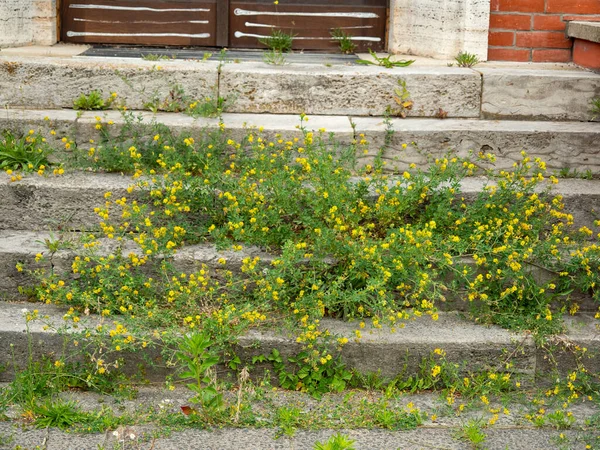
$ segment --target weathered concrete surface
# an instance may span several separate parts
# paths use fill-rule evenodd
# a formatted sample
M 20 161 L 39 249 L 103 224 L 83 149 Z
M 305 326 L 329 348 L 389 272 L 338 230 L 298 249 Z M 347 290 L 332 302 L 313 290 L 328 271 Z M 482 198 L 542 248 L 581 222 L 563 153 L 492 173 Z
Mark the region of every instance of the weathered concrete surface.
M 190 429 L 170 432 L 163 436 L 160 426 L 146 425 L 118 428 L 135 436 L 134 441 L 127 437 L 122 441 L 111 433 L 75 434 L 55 429 L 46 430 L 30 429 L 23 429 L 21 424 L 6 422 L 0 424 L 0 433 L 7 437 L 12 437 L 9 448 L 19 445 L 23 448 L 34 448 L 41 445 L 48 450 L 118 448 L 125 450 L 142 449 L 165 450 L 237 450 L 241 448 L 249 450 L 314 450 L 316 442 L 325 443 L 333 434 L 340 433 L 355 442 L 353 448 L 360 450 L 388 450 L 392 449 L 413 450 L 433 449 L 462 450 L 469 448 L 467 442 L 456 437 L 456 429 L 445 426 L 429 426 L 407 431 L 394 431 L 379 429 L 297 430 L 293 437 L 281 437 L 278 427 L 264 428 L 246 428 Z M 583 443 L 585 433 L 571 430 L 563 431 L 546 428 L 519 427 L 493 427 L 485 429 L 485 448 L 491 450 L 527 450 L 538 449 L 557 450 L 566 448 L 560 442 L 561 433 L 567 436 L 566 442 L 575 443 L 579 437 Z M 148 441 L 144 442 L 140 436 L 146 436 Z
M 481 151 L 494 153 L 497 157 L 496 168 L 510 169 L 514 161 L 520 159 L 522 150 L 545 161 L 549 170 L 567 169 L 600 174 L 600 123 L 561 122 L 460 119 L 412 119 L 391 119 L 393 131 L 392 145 L 383 155 L 388 171 L 404 170 L 412 163 L 424 165 L 428 156 L 437 157 L 452 151 L 462 156 Z M 84 149 L 90 147 L 90 139 L 97 141 L 100 135 L 96 127 L 96 117 L 100 117 L 105 127 L 108 122 L 112 122 L 108 129 L 113 136 L 119 133 L 126 121 L 119 111 L 90 111 L 79 114 L 73 111 L 49 110 L 20 110 L 8 109 L 0 113 L 0 129 L 7 129 L 20 133 L 33 129 L 42 133 L 60 149 L 64 145 L 58 140 L 66 135 Z M 351 123 L 356 124 L 356 134 L 364 133 L 368 143 L 368 155 L 360 153 L 359 158 L 365 164 L 370 163 L 384 143 L 386 134 L 386 125 L 382 117 L 317 116 L 311 116 L 303 125 L 307 130 L 316 132 L 320 129 L 335 133 L 335 139 L 344 144 L 350 144 L 356 135 Z M 224 113 L 222 117 L 229 137 L 239 141 L 252 129 L 262 128 L 263 138 L 273 140 L 278 133 L 287 138 L 299 137 L 300 117 L 296 115 Z M 193 118 L 184 114 L 139 112 L 135 111 L 132 123 L 139 131 L 151 133 L 153 124 L 166 124 L 174 134 L 183 134 L 195 137 L 218 129 L 219 120 L 215 118 Z M 55 136 L 50 136 L 49 129 L 57 131 Z M 402 149 L 402 143 L 410 144 L 408 149 Z
M 19 181 L 11 182 L 9 176 L 0 172 L 0 197 L 2 201 L 3 213 L 0 217 L 0 229 L 25 230 L 45 230 L 60 229 L 79 231 L 99 229 L 99 218 L 94 212 L 94 207 L 104 207 L 105 200 L 104 194 L 110 191 L 117 199 L 125 196 L 130 197 L 126 188 L 134 183 L 131 177 L 114 174 L 75 172 L 59 176 L 42 177 L 32 174 Z
M 17 46 L 36 44 L 41 45 L 51 45 L 57 42 L 57 7 L 56 0 L 3 0 L 0 3 L 0 47 Z
M 136 183 L 128 176 L 88 172 L 69 172 L 61 176 L 40 177 L 36 175 L 29 175 L 19 181 L 11 182 L 9 176 L 0 171 L 0 196 L 6 214 L 0 216 L 0 230 L 27 230 L 40 231 L 56 229 L 75 231 L 98 230 L 99 218 L 94 212 L 94 208 L 105 204 L 104 194 L 110 191 L 114 198 L 140 196 L 134 191 L 131 195 L 126 189 Z M 573 215 L 576 227 L 586 226 L 593 229 L 594 223 L 600 214 L 600 180 L 571 179 L 560 179 L 558 184 L 552 186 L 552 193 L 564 197 L 565 211 Z M 490 181 L 482 177 L 468 177 L 461 182 L 462 194 L 468 199 L 474 199 Z M 409 146 L 405 152 L 412 152 Z
M 322 321 L 322 326 L 337 335 L 347 337 L 351 340 L 344 348 L 342 356 L 346 364 L 364 374 L 380 371 L 383 377 L 393 377 L 401 373 L 412 374 L 418 372 L 422 359 L 428 357 L 435 348 L 443 348 L 447 353 L 447 361 L 461 365 L 463 371 L 492 368 L 504 371 L 503 360 L 514 352 L 511 360 L 514 364 L 510 370 L 527 375 L 533 375 L 535 369 L 536 351 L 532 338 L 512 333 L 495 326 L 487 327 L 462 319 L 456 313 L 440 313 L 439 321 L 434 322 L 427 316 L 407 323 L 405 328 L 392 333 L 387 328 L 375 329 L 368 326 L 363 331 L 363 337 L 359 342 L 354 341 L 354 333 L 359 324 L 328 320 Z M 40 315 L 49 315 L 47 322 L 61 324 L 65 308 L 42 304 L 0 303 L 0 364 L 10 365 L 11 355 L 10 349 L 14 349 L 17 365 L 22 367 L 27 360 L 27 338 L 22 309 L 38 309 Z M 250 363 L 253 356 L 270 354 L 273 349 L 279 350 L 283 355 L 292 356 L 301 350 L 301 345 L 295 342 L 296 336 L 279 331 L 251 331 L 239 338 L 236 348 L 236 353 L 244 363 Z M 42 322 L 29 322 L 29 333 L 36 343 L 36 356 L 61 350 L 62 346 L 55 345 L 58 340 L 62 343 L 63 337 L 51 330 L 45 330 Z M 95 316 L 90 316 L 81 322 L 78 329 L 85 324 L 93 328 L 100 319 Z M 169 369 L 153 371 L 155 376 L 169 374 Z M 0 373 L 1 380 L 9 380 L 11 373 Z M 138 355 L 136 362 L 143 359 L 143 355 Z M 157 355 L 152 351 L 153 358 Z
M 8 130 L 16 134 L 24 133 L 32 129 L 37 133 L 41 133 L 53 147 L 60 147 L 63 145 L 58 142 L 63 136 L 74 136 L 78 113 L 73 110 L 37 110 L 15 109 L 3 109 L 0 112 L 0 130 Z M 50 135 L 51 129 L 55 131 L 56 135 Z
M 389 51 L 395 53 L 403 53 L 447 59 L 453 59 L 461 51 L 477 55 L 481 61 L 487 60 L 490 7 L 490 0 L 453 0 L 441 2 L 434 0 L 392 0 L 390 7 Z
M 259 63 L 224 65 L 220 79 L 220 91 L 222 96 L 235 96 L 235 101 L 231 112 L 294 114 L 347 115 L 383 115 L 387 106 L 397 106 L 393 98 L 399 80 L 404 80 L 414 105 L 410 115 L 420 117 L 434 117 L 441 107 L 451 117 L 479 117 L 481 79 L 478 74 L 468 69 L 444 67 L 414 67 L 391 69 L 376 67 L 319 67 L 304 65 L 269 67 Z
M 406 327 L 392 334 L 388 328 L 375 329 L 369 324 L 362 331 L 363 338 L 359 341 L 354 340 L 354 333 L 359 324 L 330 320 L 322 320 L 322 327 L 341 337 L 348 337 L 350 342 L 344 346 L 342 357 L 347 366 L 365 374 L 379 371 L 383 377 L 394 377 L 401 373 L 407 376 L 418 372 L 423 358 L 427 358 L 436 347 L 446 350 L 448 362 L 458 364 L 461 370 L 465 372 L 486 369 L 506 370 L 505 364 L 510 360 L 512 364 L 509 370 L 529 377 L 538 371 L 543 381 L 554 367 L 544 360 L 546 350 L 536 347 L 532 338 L 525 334 L 513 333 L 495 326 L 484 326 L 462 319 L 459 313 L 443 312 L 435 322 L 427 316 L 406 322 Z M 10 366 L 13 362 L 20 368 L 28 362 L 28 337 L 33 340 L 36 359 L 45 354 L 55 355 L 63 349 L 62 342 L 73 333 L 85 327 L 94 327 L 102 320 L 95 316 L 84 316 L 74 330 L 65 329 L 61 334 L 53 330 L 64 323 L 65 308 L 51 305 L 24 303 L 0 303 L 0 364 Z M 237 340 L 236 353 L 244 363 L 250 363 L 253 356 L 268 354 L 275 348 L 285 356 L 295 355 L 301 348 L 294 333 L 284 331 L 264 330 L 251 330 Z M 600 350 L 600 339 L 595 319 L 590 315 L 579 315 L 567 322 L 568 330 L 564 335 L 556 337 L 557 342 L 571 342 L 587 348 L 586 368 L 599 371 L 597 354 Z M 557 346 L 553 354 L 560 371 L 569 371 L 577 367 L 572 356 L 572 348 Z M 149 348 L 146 352 L 141 350 L 135 356 L 127 355 L 126 371 L 135 372 L 135 368 L 147 358 L 159 362 L 157 350 Z M 26 323 L 22 313 L 24 308 L 29 310 L 38 309 L 40 316 L 48 316 L 44 321 L 29 322 L 29 337 L 26 332 Z M 156 380 L 169 374 L 172 370 L 159 364 L 158 368 L 147 367 L 149 377 Z M 11 369 L 0 374 L 0 381 L 10 380 L 13 373 Z M 260 378 L 260 372 L 268 366 L 255 366 L 253 376 Z M 48 329 L 44 327 L 45 322 L 53 325 Z
M 348 338 L 350 342 L 343 347 L 342 358 L 346 364 L 362 373 L 373 373 L 380 370 L 383 377 L 395 377 L 406 367 L 406 374 L 418 373 L 419 363 L 431 354 L 435 348 L 443 348 L 451 357 L 452 361 L 464 366 L 462 370 L 467 371 L 485 367 L 503 370 L 503 361 L 515 350 L 515 355 L 510 359 L 514 364 L 511 370 L 521 373 L 531 375 L 534 368 L 535 347 L 531 338 L 518 335 L 494 326 L 483 326 L 461 319 L 457 313 L 441 313 L 438 321 L 433 321 L 429 316 L 406 322 L 406 327 L 392 334 L 387 327 L 377 329 L 367 326 L 362 332 L 363 338 L 356 343 L 354 333 L 358 328 L 358 323 L 351 323 L 329 320 L 321 320 L 322 327 L 337 335 Z M 272 348 L 276 348 L 284 355 L 292 355 L 300 351 L 300 345 L 295 342 L 293 336 L 287 337 L 271 332 L 251 331 L 239 340 L 240 350 L 237 354 L 249 360 L 253 356 L 270 353 Z M 256 341 L 261 344 L 259 349 L 253 348 Z
M 72 108 L 74 100 L 82 94 L 88 94 L 94 90 L 100 90 L 106 99 L 112 91 L 119 95 L 117 103 L 124 102 L 128 108 L 142 109 L 146 103 L 156 98 L 161 104 L 168 97 L 172 89 L 177 85 L 182 87 L 186 95 L 194 99 L 200 99 L 213 95 L 218 84 L 217 62 L 164 61 L 158 64 L 149 61 L 106 58 L 77 58 L 65 59 L 48 57 L 28 58 L 0 55 L 0 106 L 47 109 L 58 108 Z
M 515 161 L 522 159 L 521 153 L 524 149 L 531 157 L 539 157 L 546 163 L 549 170 L 559 170 L 567 168 L 581 172 L 590 171 L 595 174 L 600 174 L 600 123 L 579 123 L 511 121 L 507 120 L 500 121 L 461 119 L 434 120 L 430 119 L 393 119 L 391 123 L 394 131 L 390 148 L 383 155 L 388 170 L 406 170 L 411 163 L 421 166 L 428 164 L 428 158 L 442 157 L 450 152 L 465 158 L 471 154 L 477 155 L 481 151 L 494 154 L 497 158 L 495 167 L 499 169 L 510 169 Z M 366 163 L 373 159 L 377 150 L 384 145 L 386 134 L 386 124 L 382 118 L 370 118 L 352 117 L 357 133 L 364 133 L 369 143 L 370 153 L 361 157 Z M 409 144 L 407 149 L 402 149 L 402 144 Z
M 46 233 L 0 230 L 0 299 L 10 299 L 27 297 L 29 293 L 20 294 L 19 287 L 30 288 L 34 286 L 31 276 L 26 270 L 18 271 L 16 267 L 17 263 L 22 263 L 27 269 L 50 268 L 50 262 L 36 264 L 35 259 L 36 254 L 47 252 L 44 241 L 51 238 L 50 234 Z M 68 272 L 73 256 L 70 252 L 61 251 L 54 255 L 52 262 L 57 272 Z
M 567 35 L 570 37 L 589 41 L 593 42 L 600 43 L 600 22 L 570 21 L 567 27 Z
M 299 137 L 303 134 L 298 128 L 301 123 L 300 115 L 223 113 L 221 118 L 228 136 L 234 140 L 241 141 L 252 130 L 262 129 L 261 134 L 263 138 L 273 140 L 277 134 L 281 134 L 287 138 Z M 188 135 L 196 138 L 206 133 L 218 130 L 220 119 L 216 118 L 193 118 L 185 114 L 138 112 L 134 112 L 133 126 L 139 129 L 151 129 L 154 124 L 166 125 L 175 135 Z M 77 121 L 75 138 L 77 143 L 86 144 L 91 139 L 98 139 L 99 133 L 94 126 L 97 124 L 96 117 L 100 117 L 105 125 L 109 120 L 114 124 L 108 127 L 112 135 L 119 133 L 126 121 L 122 114 L 116 111 L 106 111 L 102 112 L 84 112 Z M 345 142 L 350 142 L 354 135 L 349 118 L 342 116 L 315 116 L 302 123 L 307 131 L 317 132 L 319 128 L 325 128 L 328 132 L 334 132 L 337 138 Z
M 596 74 L 582 70 L 575 71 L 545 70 L 522 70 L 516 71 L 509 68 L 475 68 L 483 75 L 482 117 L 492 119 L 533 120 L 570 120 L 587 121 L 591 119 L 590 102 L 592 98 L 600 96 L 600 74 Z
M 556 367 L 561 375 L 565 375 L 576 368 L 578 364 L 582 364 L 591 373 L 600 373 L 600 321 L 591 314 L 564 318 L 569 331 L 564 334 L 553 337 L 546 346 L 547 351 L 540 349 L 537 354 L 536 369 L 540 374 L 548 373 Z

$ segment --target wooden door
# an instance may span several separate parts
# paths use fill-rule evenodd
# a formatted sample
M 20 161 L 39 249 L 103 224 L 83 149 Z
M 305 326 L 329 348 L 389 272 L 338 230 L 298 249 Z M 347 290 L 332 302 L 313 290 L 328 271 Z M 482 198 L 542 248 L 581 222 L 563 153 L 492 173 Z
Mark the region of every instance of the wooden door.
M 97 44 L 133 44 L 151 46 L 189 46 L 247 48 L 265 48 L 258 42 L 261 37 L 269 36 L 274 29 L 279 29 L 294 36 L 293 48 L 297 50 L 327 50 L 336 51 L 339 47 L 338 41 L 331 36 L 332 31 L 339 28 L 350 37 L 359 50 L 371 49 L 384 50 L 387 18 L 387 0 L 280 0 L 276 3 L 272 0 L 62 0 L 61 39 L 66 42 Z
M 217 0 L 63 0 L 61 37 L 64 42 L 114 44 L 136 44 L 152 46 L 216 46 Z
M 262 37 L 269 36 L 272 29 L 280 29 L 293 36 L 293 48 L 297 50 L 328 50 L 335 51 L 339 49 L 339 43 L 330 34 L 338 28 L 348 35 L 359 51 L 369 48 L 376 50 L 384 50 L 387 18 L 387 0 L 324 0 L 320 1 L 292 0 L 280 0 L 277 5 L 273 0 L 230 0 L 230 9 L 229 40 L 231 46 L 237 48 L 265 48 L 257 40 Z

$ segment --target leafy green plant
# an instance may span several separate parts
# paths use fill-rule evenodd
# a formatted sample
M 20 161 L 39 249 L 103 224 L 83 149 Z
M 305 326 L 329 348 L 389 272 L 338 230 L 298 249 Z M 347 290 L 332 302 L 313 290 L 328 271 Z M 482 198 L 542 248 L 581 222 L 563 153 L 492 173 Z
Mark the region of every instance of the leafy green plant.
M 371 49 L 369 49 L 369 52 L 374 61 L 369 60 L 359 59 L 355 61 L 357 64 L 368 65 L 374 65 L 381 66 L 387 68 L 403 67 L 407 67 L 413 64 L 416 60 L 400 60 L 396 61 L 391 59 L 393 55 L 389 55 L 385 57 L 380 57 Z
M 272 29 L 270 36 L 259 38 L 258 41 L 269 49 L 275 52 L 284 53 L 291 51 L 293 43 L 294 34 L 288 33 L 280 29 Z
M 414 105 L 413 101 L 410 98 L 410 93 L 407 88 L 405 80 L 399 78 L 398 83 L 399 87 L 395 88 L 393 98 L 397 106 L 394 107 L 390 106 L 387 107 L 386 114 L 389 116 L 394 116 L 404 118 L 406 118 L 408 114 L 412 109 Z
M 352 36 L 350 35 L 340 28 L 337 28 L 331 31 L 331 36 L 338 42 L 341 52 L 345 54 L 352 54 L 356 49 L 356 44 L 354 44 L 352 40 Z
M 481 419 L 470 419 L 464 424 L 458 430 L 456 434 L 458 438 L 463 439 L 467 441 L 472 444 L 475 449 L 479 449 L 486 439 L 486 435 L 483 430 L 486 425 L 485 421 Z
M 77 404 L 73 402 L 68 402 L 61 400 L 46 400 L 45 402 L 35 405 L 32 410 L 35 417 L 35 427 L 42 428 L 55 427 L 64 430 L 69 428 L 76 424 L 80 424 L 86 421 L 88 417 L 78 409 Z
M 267 50 L 263 55 L 263 60 L 266 64 L 273 65 L 285 65 L 287 61 L 287 57 L 283 52 L 276 50 Z
M 337 433 L 332 436 L 325 443 L 317 442 L 315 443 L 314 450 L 355 450 L 354 443 L 355 441 L 340 433 Z
M 73 103 L 74 109 L 79 110 L 104 110 L 110 108 L 116 99 L 117 98 L 117 94 L 113 92 L 105 99 L 100 91 L 94 90 L 88 94 L 81 94 Z
M 176 354 L 176 358 L 183 367 L 183 371 L 179 376 L 184 379 L 190 379 L 194 381 L 186 385 L 195 395 L 192 401 L 201 405 L 204 411 L 210 414 L 220 411 L 223 407 L 223 395 L 215 388 L 215 381 L 210 377 L 210 372 L 219 361 L 219 358 L 210 350 L 211 342 L 210 337 L 202 332 L 191 332 L 182 338 L 179 344 L 179 350 Z
M 458 67 L 466 67 L 470 68 L 476 65 L 480 62 L 477 56 L 473 54 L 466 52 L 461 51 L 455 58 L 456 63 Z
M 278 350 L 274 349 L 267 359 L 273 364 L 275 370 L 279 377 L 280 385 L 285 389 L 305 391 L 316 397 L 328 392 L 340 392 L 344 390 L 348 381 L 352 378 L 352 374 L 341 361 L 339 357 L 333 358 L 326 349 L 319 351 L 314 349 L 303 351 L 293 357 L 288 357 L 286 363 Z
M 590 102 L 590 110 L 592 117 L 591 116 L 591 121 L 595 121 L 596 119 L 600 118 L 600 97 L 594 97 Z
M 170 55 L 172 56 L 157 54 L 149 53 L 142 56 L 142 60 L 152 61 L 167 60 L 176 59 L 176 55 Z
M 296 432 L 298 427 L 301 425 L 302 421 L 301 417 L 302 413 L 300 409 L 296 407 L 282 406 L 275 411 L 275 422 L 280 429 L 282 434 L 289 437 L 293 437 Z
M 17 137 L 9 131 L 6 131 L 0 135 L 0 170 L 20 170 L 28 172 L 34 171 L 38 171 L 42 166 L 46 167 L 50 165 L 49 157 L 52 153 L 52 149 L 41 135 L 34 133 L 32 129 L 28 134 L 22 137 Z

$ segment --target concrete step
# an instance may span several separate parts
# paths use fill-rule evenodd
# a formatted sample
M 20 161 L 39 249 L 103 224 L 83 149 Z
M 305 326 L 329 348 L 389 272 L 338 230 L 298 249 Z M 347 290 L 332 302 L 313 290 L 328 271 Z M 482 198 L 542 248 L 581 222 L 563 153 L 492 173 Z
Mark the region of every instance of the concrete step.
M 47 274 L 52 270 L 66 280 L 73 280 L 71 266 L 75 257 L 83 254 L 80 239 L 84 233 L 63 231 L 53 232 L 13 230 L 0 230 L 0 300 L 18 301 L 33 297 L 31 291 L 39 282 L 32 272 L 42 268 Z M 177 251 L 173 258 L 172 262 L 176 270 L 189 274 L 197 271 L 204 265 L 214 272 L 225 268 L 238 275 L 242 275 L 241 269 L 243 260 L 248 257 L 252 259 L 258 256 L 265 266 L 277 256 L 256 246 L 245 246 L 240 251 L 228 250 L 219 250 L 212 244 L 198 244 L 185 246 Z M 436 307 L 443 311 L 470 311 L 474 305 L 466 299 L 466 293 L 462 290 L 446 293 L 446 302 L 437 302 Z M 599 306 L 588 293 L 575 290 L 569 297 L 571 303 L 577 303 L 580 311 L 594 313 L 598 311 Z M 526 269 L 540 284 L 553 282 L 555 275 L 536 265 L 528 265 Z M 133 242 L 129 241 L 123 243 L 123 254 L 133 253 L 139 254 L 140 250 Z M 103 253 L 108 255 L 114 248 L 115 242 L 100 238 Z M 52 256 L 49 251 L 47 242 L 61 240 L 61 249 Z M 456 264 L 464 264 L 476 270 L 476 262 L 471 258 L 456 258 Z M 35 261 L 38 254 L 44 255 L 45 259 L 41 261 Z M 218 262 L 225 258 L 225 267 Z M 149 266 L 147 270 L 152 273 L 153 268 Z M 18 265 L 24 270 L 19 270 Z
M 506 364 L 510 362 L 510 371 L 532 380 L 537 373 L 543 380 L 554 368 L 547 357 L 547 350 L 536 346 L 532 337 L 525 333 L 515 333 L 496 326 L 484 326 L 462 318 L 460 313 L 442 311 L 435 323 L 428 315 L 407 321 L 405 327 L 393 333 L 386 327 L 375 329 L 369 323 L 362 331 L 362 339 L 354 339 L 358 324 L 323 318 L 321 325 L 339 337 L 349 338 L 341 353 L 346 366 L 363 374 L 379 372 L 383 378 L 392 378 L 401 373 L 409 374 L 418 373 L 421 362 L 437 348 L 445 350 L 447 362 L 458 364 L 463 373 L 480 370 L 507 370 Z M 56 353 L 74 331 L 96 327 L 102 320 L 96 316 L 82 316 L 77 328 L 66 332 L 57 333 L 53 328 L 65 325 L 63 318 L 67 308 L 41 304 L 0 302 L 0 363 L 8 369 L 0 374 L 0 381 L 8 381 L 14 376 L 13 363 L 18 367 L 27 365 L 29 338 L 32 338 L 34 358 Z M 567 320 L 568 333 L 549 339 L 557 344 L 553 351 L 553 361 L 558 361 L 561 373 L 576 369 L 577 362 L 572 350 L 574 345 L 587 349 L 584 362 L 587 369 L 593 373 L 600 371 L 600 339 L 596 321 L 592 315 L 580 314 Z M 250 364 L 254 356 L 270 354 L 276 348 L 283 356 L 293 356 L 301 350 L 301 344 L 296 343 L 296 334 L 285 330 L 251 329 L 238 339 L 234 350 L 244 364 Z M 132 353 L 119 353 L 127 362 L 123 370 L 130 374 L 139 373 L 138 363 L 146 366 L 144 371 L 151 380 L 159 381 L 175 370 L 162 363 L 160 352 L 150 346 Z M 26 332 L 26 324 L 23 314 L 23 309 L 37 309 L 44 320 L 29 322 L 29 337 Z M 255 365 L 253 375 L 258 379 L 269 365 Z M 143 361 L 156 361 L 156 366 L 150 366 Z
M 317 442 L 324 443 L 336 433 L 341 433 L 354 442 L 353 450 L 388 450 L 392 449 L 413 450 L 433 449 L 460 450 L 471 448 L 465 439 L 459 439 L 461 427 L 427 426 L 408 431 L 393 431 L 382 429 L 368 429 L 298 430 L 293 437 L 280 437 L 281 430 L 277 428 L 216 428 L 202 429 L 189 427 L 182 430 L 172 431 L 158 425 L 145 425 L 120 428 L 114 431 L 126 431 L 122 439 L 109 433 L 74 433 L 54 428 L 47 430 L 23 427 L 22 423 L 0 423 L 0 432 L 11 439 L 9 448 L 43 448 L 49 450 L 110 448 L 160 450 L 236 450 L 242 448 L 249 450 L 314 450 Z M 566 448 L 556 442 L 584 443 L 588 432 L 570 431 L 564 432 L 550 428 L 525 427 L 516 425 L 509 427 L 493 427 L 485 432 L 485 448 L 491 450 L 526 450 L 537 449 L 558 450 Z
M 80 240 L 82 233 L 63 231 L 52 232 L 30 231 L 0 230 L 0 299 L 17 299 L 27 295 L 27 290 L 35 286 L 36 281 L 28 271 L 38 269 L 44 269 L 48 272 L 52 268 L 55 273 L 61 273 L 69 277 L 73 260 L 77 254 L 81 254 L 81 247 Z M 242 260 L 247 257 L 253 258 L 257 256 L 263 261 L 268 263 L 275 257 L 254 246 L 244 247 L 241 251 L 225 250 L 221 251 L 211 244 L 200 244 L 187 246 L 179 250 L 173 259 L 174 266 L 182 272 L 191 273 L 198 270 L 204 264 L 211 269 L 222 268 L 218 261 L 223 257 L 227 262 L 227 268 L 239 274 L 242 264 Z M 50 255 L 46 241 L 54 241 L 58 239 L 62 240 L 62 248 L 49 259 Z M 131 241 L 122 248 L 125 254 L 132 252 L 138 253 L 140 249 Z M 108 254 L 115 245 L 107 240 L 101 240 L 103 251 Z M 41 254 L 47 257 L 46 261 L 36 262 L 36 254 Z M 19 271 L 16 267 L 20 262 L 25 270 Z
M 392 449 L 413 450 L 434 449 L 457 450 L 471 448 L 466 438 L 461 436 L 460 430 L 467 423 L 487 422 L 492 416 L 488 407 L 470 405 L 460 413 L 449 407 L 439 393 L 399 394 L 384 400 L 381 392 L 354 390 L 350 393 L 328 394 L 317 400 L 305 394 L 255 386 L 244 393 L 244 408 L 251 408 L 251 415 L 240 414 L 240 424 L 224 426 L 199 427 L 197 422 L 185 423 L 181 408 L 190 404 L 190 391 L 181 386 L 171 391 L 162 386 L 135 386 L 137 393 L 134 399 L 121 398 L 89 392 L 72 391 L 59 393 L 57 397 L 66 402 L 74 402 L 80 411 L 101 416 L 115 415 L 121 418 L 121 426 L 112 428 L 105 432 L 84 432 L 37 429 L 24 423 L 17 406 L 8 411 L 8 420 L 0 423 L 0 435 L 10 442 L 10 448 L 44 448 L 49 450 L 81 449 L 198 450 L 236 450 L 240 448 L 262 450 L 280 449 L 315 450 L 315 442 L 325 442 L 338 431 L 356 442 L 352 448 L 358 450 L 388 450 Z M 576 421 L 570 431 L 556 430 L 549 426 L 536 427 L 523 417 L 533 408 L 529 402 L 510 397 L 501 401 L 508 413 L 501 412 L 493 425 L 481 426 L 485 448 L 492 450 L 517 450 L 573 448 L 579 443 L 595 442 L 593 425 L 586 425 L 585 420 L 593 419 L 599 408 L 590 402 L 581 401 L 567 408 Z M 377 414 L 386 411 L 393 413 L 410 410 L 409 404 L 423 414 L 422 426 L 409 430 L 392 431 L 377 421 Z M 284 425 L 277 414 L 285 408 L 298 410 L 297 420 L 287 424 L 294 432 L 292 436 L 280 436 Z M 235 392 L 225 392 L 226 397 L 232 405 L 236 405 Z M 169 420 L 179 425 L 175 430 L 168 427 Z M 497 401 L 492 396 L 490 408 Z
M 60 176 L 49 175 L 41 177 L 36 174 L 25 176 L 22 180 L 13 182 L 6 173 L 0 171 L 0 196 L 4 213 L 0 217 L 0 230 L 65 230 L 82 231 L 98 229 L 99 219 L 93 208 L 105 205 L 104 193 L 111 191 L 114 198 L 127 197 L 134 195 L 127 192 L 127 188 L 135 183 L 129 176 L 88 172 L 68 172 Z M 562 179 L 557 185 L 553 185 L 553 194 L 563 196 L 566 212 L 572 213 L 576 227 L 586 226 L 594 230 L 594 221 L 598 219 L 600 212 L 600 180 Z M 489 181 L 479 176 L 463 179 L 461 194 L 468 199 L 473 199 Z
M 521 159 L 521 151 L 525 150 L 533 157 L 542 157 L 550 170 L 566 169 L 600 175 L 600 123 L 560 122 L 463 119 L 391 119 L 388 126 L 382 117 L 330 116 L 311 116 L 304 126 L 315 132 L 322 128 L 334 133 L 340 143 L 349 144 L 361 133 L 366 136 L 368 155 L 360 154 L 360 161 L 368 164 L 383 145 L 389 126 L 394 132 L 392 143 L 383 155 L 389 171 L 404 170 L 412 163 L 425 165 L 428 157 L 440 157 L 451 151 L 463 156 L 482 151 L 494 153 L 497 157 L 496 168 L 509 169 L 515 161 Z M 103 123 L 112 122 L 110 128 L 114 135 L 127 123 L 122 114 L 116 111 L 80 112 L 64 110 L 42 110 L 8 109 L 0 113 L 0 130 L 5 129 L 18 133 L 39 129 L 57 148 L 62 148 L 61 138 L 67 136 L 84 148 L 91 147 L 90 139 L 99 139 L 96 117 L 100 117 Z M 240 140 L 252 128 L 262 127 L 264 136 L 272 140 L 277 133 L 286 136 L 299 136 L 300 116 L 279 114 L 243 114 L 227 113 L 222 116 L 227 132 L 233 139 Z M 195 119 L 185 114 L 136 112 L 133 126 L 140 130 L 150 130 L 151 124 L 158 123 L 168 126 L 174 133 L 196 136 L 218 129 L 219 119 L 201 118 Z M 49 134 L 50 129 L 57 131 L 54 137 Z M 409 144 L 405 150 L 401 144 Z
M 192 99 L 201 99 L 217 93 L 232 100 L 230 112 L 255 113 L 335 115 L 382 115 L 388 105 L 397 109 L 394 93 L 399 81 L 405 82 L 413 107 L 407 113 L 413 117 L 435 117 L 441 113 L 453 118 L 512 118 L 520 120 L 590 120 L 589 101 L 600 94 L 600 75 L 573 68 L 569 70 L 549 69 L 523 69 L 519 66 L 498 68 L 482 64 L 475 69 L 417 64 L 401 69 L 388 69 L 372 66 L 335 66 L 308 64 L 292 64 L 278 67 L 254 62 L 200 62 L 175 60 L 158 63 L 133 59 L 80 57 L 71 58 L 0 55 L 0 104 L 10 107 L 39 108 L 71 108 L 76 97 L 96 89 L 107 95 L 115 90 L 129 108 L 139 109 L 154 98 L 164 100 L 176 84 Z

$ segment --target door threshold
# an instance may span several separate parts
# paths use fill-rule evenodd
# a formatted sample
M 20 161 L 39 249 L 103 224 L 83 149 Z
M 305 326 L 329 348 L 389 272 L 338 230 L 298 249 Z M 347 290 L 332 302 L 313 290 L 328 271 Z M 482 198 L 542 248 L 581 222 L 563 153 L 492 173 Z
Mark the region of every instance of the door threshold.
M 218 61 L 223 57 L 226 62 L 262 62 L 265 52 L 261 50 L 251 49 L 243 49 L 227 50 L 222 57 L 220 48 L 191 48 L 120 46 L 95 45 L 78 56 L 96 57 L 139 58 L 160 61 L 173 59 L 186 60 L 203 60 Z M 353 63 L 359 58 L 353 54 L 349 55 L 336 53 L 306 52 L 295 51 L 285 54 L 287 63 L 347 65 Z

